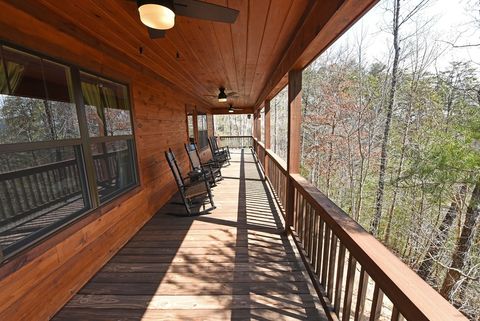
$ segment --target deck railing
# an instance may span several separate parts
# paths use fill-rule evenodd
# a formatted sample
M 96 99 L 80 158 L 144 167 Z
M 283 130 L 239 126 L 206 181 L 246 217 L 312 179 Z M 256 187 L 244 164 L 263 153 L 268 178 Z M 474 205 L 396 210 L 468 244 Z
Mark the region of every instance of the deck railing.
M 82 192 L 82 183 L 79 173 L 78 162 L 75 158 L 66 160 L 9 172 L 0 173 L 0 222 L 1 226 L 0 231 L 11 228 L 18 224 L 42 214 L 41 211 L 55 205 L 66 201 L 81 194 Z M 117 162 L 115 153 L 106 153 L 93 156 L 97 179 L 98 184 L 106 183 L 116 178 L 117 172 Z
M 285 161 L 280 158 L 270 150 L 266 150 L 263 144 L 256 141 L 255 144 L 255 152 L 259 160 L 262 165 L 265 172 L 266 177 L 269 181 L 276 196 L 282 208 L 285 209 L 286 205 L 287 183 L 288 173 L 286 168 L 287 168 Z M 285 213 L 284 209 L 282 213 Z
M 366 231 L 333 202 L 299 174 L 288 174 L 285 163 L 279 159 L 261 143 L 254 139 L 254 147 L 257 157 L 264 167 L 266 176 L 278 198 L 279 203 L 285 208 L 287 199 L 290 195 L 286 195 L 287 179 L 293 186 L 293 223 L 289 228 L 307 266 L 307 269 L 331 320 L 409 320 L 467 320 L 464 316 L 381 243 Z
M 252 136 L 219 136 L 223 146 L 227 146 L 230 148 L 247 148 L 253 146 L 253 140 Z
M 5 199 L 2 199 L 0 206 L 0 223 L 5 226 L 9 223 L 17 221 L 34 213 L 70 198 L 81 193 L 81 184 L 78 172 L 77 160 L 73 159 L 58 162 L 0 174 L 0 195 L 4 195 Z

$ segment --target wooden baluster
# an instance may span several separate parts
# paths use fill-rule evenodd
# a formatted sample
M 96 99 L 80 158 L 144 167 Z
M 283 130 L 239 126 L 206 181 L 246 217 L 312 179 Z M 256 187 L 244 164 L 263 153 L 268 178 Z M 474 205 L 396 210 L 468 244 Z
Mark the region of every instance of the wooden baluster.
M 310 264 L 312 264 L 314 255 L 313 254 L 313 247 L 315 234 L 314 223 L 315 215 L 313 206 L 310 205 L 310 202 L 309 204 L 309 209 L 308 207 L 309 213 L 309 229 L 308 233 L 309 237 L 309 246 L 308 253 L 310 260 L 309 259 Z
M 1 196 L 0 197 L 0 221 L 4 220 L 9 217 L 8 216 L 7 214 L 8 210 L 7 208 L 3 208 L 8 206 L 7 205 L 6 199 L 4 202 Z M 0 184 L 0 195 L 3 195 L 7 200 L 7 195 L 3 185 L 3 181 L 1 181 Z
M 44 191 L 45 199 L 46 203 L 53 199 L 51 195 L 51 192 L 50 187 L 48 183 L 46 183 L 47 178 L 46 180 L 45 172 L 40 172 L 42 173 L 38 173 L 40 178 L 39 180 L 40 182 L 39 187 L 42 188 L 43 193 Z
M 315 209 L 312 205 L 312 217 L 313 215 L 312 224 L 313 237 L 312 240 L 311 262 L 314 272 L 316 268 L 318 260 L 317 250 L 318 240 L 318 225 L 319 217 L 315 210 Z
M 327 283 L 327 276 L 329 263 L 329 259 L 330 239 L 330 229 L 328 225 L 326 225 L 325 232 L 324 241 L 323 258 L 322 267 L 321 282 L 325 289 L 326 289 Z
M 300 192 L 299 196 L 300 194 L 300 217 L 299 222 L 300 220 L 300 226 L 299 235 L 301 242 L 303 248 L 305 248 L 304 230 L 305 226 L 304 199 L 303 195 Z
M 375 284 L 374 292 L 372 301 L 372 305 L 370 315 L 369 321 L 375 321 L 379 320 L 381 313 L 383 301 L 383 291 L 379 288 L 377 284 Z
M 82 189 L 83 188 L 80 180 L 78 167 L 76 164 L 72 166 L 73 175 L 74 179 L 75 192 L 80 192 Z
M 355 277 L 356 264 L 356 260 L 350 252 L 348 267 L 347 271 L 345 289 L 344 302 L 342 317 L 342 321 L 349 321 L 351 312 L 352 296 L 353 292 L 353 288 Z
M 340 242 L 340 246 L 338 258 L 337 269 L 336 281 L 335 290 L 334 306 L 334 310 L 337 315 L 339 314 L 341 298 L 342 288 L 343 277 L 345 265 L 345 254 L 346 250 L 344 245 Z
M 65 180 L 67 188 L 67 195 L 71 195 L 73 192 L 73 185 L 71 171 L 71 165 L 65 167 Z
M 298 209 L 299 204 L 298 199 L 299 199 L 298 194 L 299 194 L 298 190 L 295 189 L 294 192 L 294 201 L 295 203 L 293 217 L 293 226 L 294 230 L 298 233 L 298 216 L 299 218 Z
M 308 238 L 308 254 L 310 259 L 310 263 L 312 263 L 312 256 L 313 240 L 314 234 L 313 236 L 314 231 L 313 226 L 313 216 L 314 216 L 313 212 L 313 208 L 309 202 L 308 205 L 308 232 L 307 230 Z
M 55 168 L 57 169 L 53 169 L 52 172 L 53 181 L 57 191 L 57 195 L 56 199 L 63 197 L 65 195 L 66 189 L 64 185 L 64 177 L 62 174 L 62 168 Z
M 36 192 L 34 189 L 34 184 L 32 178 L 33 175 L 27 175 L 29 176 L 25 176 L 24 178 L 26 182 L 27 188 L 28 186 L 30 196 L 32 201 L 32 207 L 37 207 L 39 204 L 39 202 L 37 198 Z
M 9 218 L 14 216 L 15 214 L 15 210 L 12 201 L 12 197 L 8 187 L 8 185 L 6 181 L 2 181 L 1 183 L 3 190 L 3 192 L 6 198 L 6 202 L 5 202 L 7 206 L 6 207 L 6 218 Z
M 7 183 L 7 185 L 10 185 L 11 195 L 13 194 L 13 202 L 12 204 L 14 208 L 16 207 L 15 215 L 16 215 L 25 211 L 25 205 L 22 201 L 16 181 L 17 179 L 15 178 L 10 180 Z
M 76 165 L 71 165 L 69 168 L 70 175 L 72 187 L 72 194 L 76 193 L 78 191 L 77 184 L 76 169 Z
M 50 186 L 53 198 L 52 197 L 52 201 L 54 201 L 57 199 L 58 195 L 58 188 L 53 174 L 53 170 L 51 170 L 46 172 L 48 182 Z
M 362 265 L 360 273 L 358 290 L 354 321 L 355 320 L 362 320 L 364 311 L 366 293 L 368 285 L 368 275 L 365 271 L 364 267 Z
M 70 193 L 70 184 L 68 174 L 68 166 L 66 166 L 64 165 L 63 167 L 59 169 L 59 172 L 62 183 L 62 193 L 64 197 L 69 195 Z
M 328 274 L 328 278 L 327 295 L 330 300 L 333 301 L 333 291 L 335 272 L 336 253 L 337 249 L 337 238 L 332 231 L 331 243 L 330 248 L 329 269 Z
M 43 191 L 42 186 L 44 186 L 40 183 L 41 179 L 41 173 L 37 173 L 32 175 L 34 183 L 34 186 L 38 193 L 38 199 L 40 203 L 37 205 L 40 205 L 46 203 L 48 200 Z
M 309 221 L 308 212 L 308 203 L 304 196 L 303 200 L 303 204 L 302 209 L 304 219 L 303 232 L 303 246 L 306 253 L 308 250 L 308 237 L 309 239 L 308 232 L 309 227 L 308 225 Z
M 323 218 L 322 220 L 320 216 L 319 225 L 319 231 L 318 244 L 317 249 L 318 247 L 318 253 L 317 258 L 318 256 L 316 273 L 320 278 L 320 273 L 322 265 L 324 264 L 322 259 L 323 251 L 324 228 L 324 223 Z
M 22 195 L 23 200 L 24 200 L 25 211 L 27 211 L 35 207 L 35 206 L 31 204 L 32 202 L 28 192 L 26 186 L 24 182 L 24 177 L 18 177 L 18 179 L 17 179 L 20 185 L 20 191 Z

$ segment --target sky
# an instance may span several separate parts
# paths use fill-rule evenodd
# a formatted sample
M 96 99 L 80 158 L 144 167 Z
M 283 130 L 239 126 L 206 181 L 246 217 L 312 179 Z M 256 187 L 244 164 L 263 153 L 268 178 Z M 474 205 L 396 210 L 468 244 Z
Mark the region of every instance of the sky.
M 426 44 L 438 47 L 435 61 L 429 67 L 430 71 L 446 69 L 451 61 L 471 61 L 474 66 L 480 70 L 480 23 L 475 24 L 473 21 L 475 16 L 480 20 L 480 11 L 479 2 L 474 0 L 430 0 L 425 8 L 406 24 L 402 28 L 403 35 L 411 35 L 417 26 L 426 25 L 429 33 Z M 385 63 L 388 59 L 389 53 L 392 47 L 392 35 L 388 29 L 392 19 L 392 13 L 385 10 L 392 7 L 392 0 L 382 0 L 367 13 L 338 40 L 332 46 L 330 50 L 336 51 L 347 43 L 351 45 L 356 43 L 360 35 L 364 34 L 364 50 L 366 59 L 370 62 L 380 61 Z M 401 12 L 407 13 L 412 6 L 416 4 L 421 0 L 401 0 Z M 455 48 L 449 43 L 455 43 L 455 45 L 478 44 L 478 46 L 472 47 Z

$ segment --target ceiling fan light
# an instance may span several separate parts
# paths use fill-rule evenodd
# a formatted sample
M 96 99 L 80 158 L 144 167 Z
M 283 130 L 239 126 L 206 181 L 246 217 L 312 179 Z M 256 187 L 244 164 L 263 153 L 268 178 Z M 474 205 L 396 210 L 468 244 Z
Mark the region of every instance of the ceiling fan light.
M 175 14 L 173 10 L 173 1 L 164 1 L 146 0 L 142 1 L 137 1 L 139 14 L 140 14 L 140 19 L 143 24 L 149 27 L 154 29 L 165 30 L 169 29 L 173 27 L 175 22 Z
M 232 108 L 229 108 L 228 112 L 231 113 L 235 112 L 234 111 Z
M 221 102 L 227 102 L 227 95 L 225 93 L 225 89 L 222 87 L 218 89 L 220 90 L 218 97 L 218 101 Z

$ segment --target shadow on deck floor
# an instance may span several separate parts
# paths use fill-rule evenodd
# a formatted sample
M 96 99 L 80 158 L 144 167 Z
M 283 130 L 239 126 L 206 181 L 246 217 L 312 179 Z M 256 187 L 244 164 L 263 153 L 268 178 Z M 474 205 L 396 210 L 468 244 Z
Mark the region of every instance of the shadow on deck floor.
M 274 200 L 249 149 L 232 151 L 232 163 L 221 171 L 225 178 L 213 190 L 216 209 L 203 215 L 183 218 L 177 214 L 186 212 L 182 206 L 171 202 L 164 207 L 82 288 L 54 318 L 54 320 L 259 320 L 326 320 L 326 316 L 310 283 L 299 255 L 283 232 L 282 222 Z

